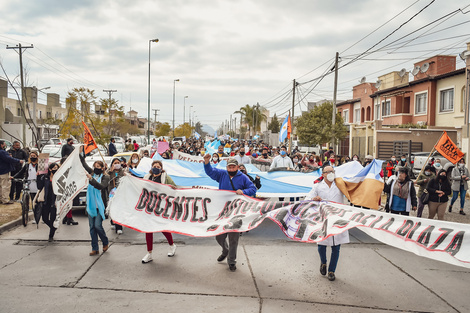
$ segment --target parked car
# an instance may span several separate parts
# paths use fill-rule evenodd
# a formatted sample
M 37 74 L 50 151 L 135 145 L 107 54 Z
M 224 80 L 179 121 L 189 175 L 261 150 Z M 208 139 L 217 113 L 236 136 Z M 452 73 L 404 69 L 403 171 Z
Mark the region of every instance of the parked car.
M 129 137 L 129 138 L 133 144 L 134 139 L 136 142 L 139 146 L 139 147 L 142 146 L 146 146 L 147 144 L 147 139 L 143 136 L 133 136 Z
M 118 153 L 120 153 L 124 152 L 125 148 L 125 147 L 124 143 L 116 141 L 115 144 L 117 152 Z
M 6 145 L 6 150 L 9 150 L 12 146 L 12 142 L 9 141 L 5 139 L 1 139 L 1 140 L 5 141 Z
M 61 153 L 62 145 L 46 144 L 48 145 L 43 146 L 41 153 L 48 153 L 49 155 L 49 157 L 56 158 L 61 158 Z
M 429 156 L 430 152 L 420 152 L 416 153 L 412 153 L 411 157 L 413 169 L 412 170 L 415 175 L 419 174 L 421 170 Z M 431 158 L 428 159 L 434 158 L 435 159 L 440 159 L 443 168 L 447 163 L 451 163 L 446 158 L 436 151 L 435 151 L 431 157 Z

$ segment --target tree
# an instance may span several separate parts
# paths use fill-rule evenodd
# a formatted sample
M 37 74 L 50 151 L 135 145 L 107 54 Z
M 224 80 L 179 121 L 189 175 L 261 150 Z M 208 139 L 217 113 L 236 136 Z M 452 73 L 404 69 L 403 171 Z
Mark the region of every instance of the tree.
M 205 138 L 207 136 L 207 132 L 203 131 L 202 127 L 204 126 L 198 121 L 198 123 L 197 121 L 194 127 L 195 132 L 196 132 L 203 138 Z
M 280 129 L 280 122 L 277 117 L 275 113 L 270 123 L 268 125 L 268 130 L 269 130 L 273 133 L 279 133 Z
M 155 134 L 157 137 L 164 136 L 169 136 L 172 128 L 171 129 L 171 125 L 167 122 L 164 123 L 160 122 L 157 121 L 155 127 Z
M 331 102 L 326 102 L 321 105 L 316 107 L 312 110 L 305 112 L 303 112 L 301 117 L 297 118 L 295 125 L 297 129 L 297 134 L 300 141 L 301 142 L 310 146 L 319 145 L 329 142 L 331 142 L 332 136 L 332 112 L 333 106 Z M 337 113 L 334 130 L 335 143 L 344 139 L 347 134 L 347 129 L 344 124 L 343 119 L 340 113 Z
M 191 127 L 189 123 L 186 122 L 186 123 L 180 125 L 175 128 L 175 136 L 180 137 L 184 136 L 188 139 L 191 135 L 194 129 L 194 127 Z
M 242 121 L 247 124 L 250 132 L 251 133 L 253 129 L 253 135 L 258 131 L 260 131 L 262 122 L 267 120 L 267 117 L 265 113 L 266 109 L 258 104 L 251 106 L 248 104 L 233 113 L 238 113 L 242 115 Z

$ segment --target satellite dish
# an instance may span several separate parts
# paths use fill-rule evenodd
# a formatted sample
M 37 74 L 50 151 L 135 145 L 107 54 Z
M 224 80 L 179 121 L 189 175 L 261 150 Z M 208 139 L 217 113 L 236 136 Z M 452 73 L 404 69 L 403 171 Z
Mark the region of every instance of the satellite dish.
M 377 89 L 380 88 L 381 84 L 382 84 L 382 80 L 378 80 L 375 85 L 375 86 Z
M 419 73 L 420 69 L 420 66 L 415 66 L 413 70 L 412 71 L 412 75 L 415 76 Z
M 467 51 L 468 50 L 465 50 L 459 54 L 460 58 L 464 61 L 466 60 L 466 56 L 465 55 Z
M 404 68 L 400 70 L 399 75 L 400 77 L 404 77 L 406 73 L 407 73 L 406 68 Z
M 421 73 L 424 73 L 428 71 L 430 66 L 429 63 L 424 63 L 421 67 Z
M 361 84 L 366 82 L 366 77 L 362 77 L 362 79 L 360 81 Z

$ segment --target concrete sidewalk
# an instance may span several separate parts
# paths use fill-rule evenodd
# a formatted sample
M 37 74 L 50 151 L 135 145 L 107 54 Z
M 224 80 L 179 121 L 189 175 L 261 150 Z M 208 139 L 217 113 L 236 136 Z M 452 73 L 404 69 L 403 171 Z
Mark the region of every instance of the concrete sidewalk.
M 196 238 L 174 235 L 178 249 L 174 258 L 167 257 L 167 244 L 163 235 L 155 234 L 154 261 L 148 264 L 141 264 L 141 259 L 146 253 L 145 238 L 143 234 L 127 229 L 119 237 L 111 230 L 108 219 L 104 224 L 111 242 L 108 252 L 91 258 L 88 254 L 91 250 L 87 218 L 81 214 L 74 217 L 80 224 L 76 226 L 61 225 L 53 243 L 47 243 L 48 228 L 45 224 L 21 226 L 0 235 L 0 312 L 114 312 L 118 311 L 133 312 L 141 311 L 156 312 L 300 312 L 470 312 L 470 303 L 464 294 L 470 286 L 470 270 L 423 258 L 379 243 L 358 230 L 351 231 L 351 243 L 342 246 L 336 281 L 332 282 L 319 274 L 319 260 L 316 245 L 293 242 L 284 235 L 276 224 L 266 221 L 255 230 L 243 234 L 238 251 L 237 272 L 230 272 L 226 262 L 216 262 L 220 249 L 214 238 Z

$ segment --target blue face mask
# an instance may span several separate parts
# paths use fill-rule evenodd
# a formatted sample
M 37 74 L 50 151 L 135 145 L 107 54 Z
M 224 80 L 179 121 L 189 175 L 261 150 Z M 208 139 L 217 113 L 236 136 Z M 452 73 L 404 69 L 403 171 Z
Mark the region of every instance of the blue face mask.
M 403 158 L 400 160 L 404 162 L 407 160 Z
M 152 173 L 155 175 L 159 175 L 161 173 L 161 169 L 159 168 L 154 168 L 156 167 L 152 168 Z
M 286 155 L 286 151 L 281 151 L 280 154 L 281 155 L 283 156 Z

